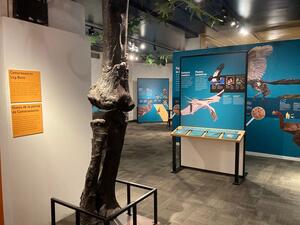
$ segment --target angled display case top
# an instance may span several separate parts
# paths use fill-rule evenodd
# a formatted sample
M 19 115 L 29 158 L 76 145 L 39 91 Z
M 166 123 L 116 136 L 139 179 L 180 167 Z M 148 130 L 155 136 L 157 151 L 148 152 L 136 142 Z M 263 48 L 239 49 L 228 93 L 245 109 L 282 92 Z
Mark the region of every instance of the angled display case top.
M 197 138 L 204 139 L 219 140 L 223 141 L 240 142 L 243 138 L 245 134 L 245 130 L 236 130 L 224 129 L 208 128 L 202 127 L 182 126 L 178 126 L 171 134 L 171 136 L 178 137 Z

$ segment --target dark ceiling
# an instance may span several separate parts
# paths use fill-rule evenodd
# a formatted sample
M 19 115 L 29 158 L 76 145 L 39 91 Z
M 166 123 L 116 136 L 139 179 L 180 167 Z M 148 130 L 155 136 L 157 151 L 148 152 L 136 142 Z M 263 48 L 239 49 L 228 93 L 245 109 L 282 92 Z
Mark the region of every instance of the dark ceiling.
M 227 25 L 234 19 L 256 30 L 261 30 L 295 21 L 300 20 L 300 0 L 202 0 L 199 4 L 204 9 L 211 14 L 225 21 L 224 24 L 215 25 L 213 28 L 217 31 L 227 29 L 231 26 Z M 180 6 L 175 10 L 172 18 L 167 22 L 185 31 L 187 38 L 198 36 L 200 33 L 204 33 L 206 25 L 210 25 L 206 19 L 201 20 L 195 16 L 191 17 L 190 12 L 185 9 L 185 6 Z M 130 0 L 130 6 L 141 11 L 149 13 L 157 18 L 158 15 L 155 9 L 155 1 L 137 0 Z
M 291 21 L 295 21 L 300 20 L 300 1 L 298 0 L 245 0 L 226 0 L 222 2 L 224 2 L 227 8 L 236 18 L 254 28 L 255 29 L 264 29 L 288 23 Z
M 155 4 L 159 0 L 130 0 L 130 16 L 134 18 L 140 15 L 152 15 L 150 20 L 144 20 L 144 35 L 135 38 L 146 43 L 155 48 L 163 48 L 158 50 L 170 52 L 174 50 L 181 50 L 185 48 L 185 38 L 191 38 L 198 37 L 200 33 L 208 42 L 207 46 L 223 46 L 271 41 L 276 40 L 284 40 L 300 38 L 300 0 L 196 0 L 201 8 L 212 15 L 224 21 L 223 23 L 217 23 L 212 26 L 206 16 L 201 19 L 195 16 L 191 16 L 191 12 L 187 10 L 185 5 L 180 4 L 173 12 L 173 16 L 169 18 L 166 25 L 159 22 L 157 10 Z M 97 25 L 101 28 L 102 21 L 101 10 L 101 0 L 75 0 L 85 6 L 87 14 L 87 24 Z M 232 21 L 239 21 L 240 27 L 245 26 L 250 29 L 250 34 L 247 36 L 238 35 L 239 28 L 230 27 Z
M 289 22 L 290 21 L 300 20 L 300 0 L 226 0 L 222 2 L 224 2 L 228 10 L 235 16 L 242 21 L 247 23 L 253 27 L 269 27 Z

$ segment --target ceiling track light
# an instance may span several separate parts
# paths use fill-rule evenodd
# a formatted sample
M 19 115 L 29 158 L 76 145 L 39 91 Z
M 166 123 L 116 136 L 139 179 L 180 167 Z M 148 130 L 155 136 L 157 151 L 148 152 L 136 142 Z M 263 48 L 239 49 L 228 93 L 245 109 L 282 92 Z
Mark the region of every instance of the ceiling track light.
M 141 51 L 142 50 L 146 49 L 146 47 L 145 43 L 141 43 L 140 46 Z
M 245 27 L 241 27 L 239 31 L 240 34 L 244 36 L 248 35 L 250 33 L 249 29 Z

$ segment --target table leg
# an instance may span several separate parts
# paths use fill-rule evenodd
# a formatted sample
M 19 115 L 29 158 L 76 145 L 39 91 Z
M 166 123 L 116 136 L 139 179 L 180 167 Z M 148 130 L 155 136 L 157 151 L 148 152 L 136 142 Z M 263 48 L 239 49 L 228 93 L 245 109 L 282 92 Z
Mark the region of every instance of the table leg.
M 172 172 L 175 173 L 176 173 L 176 157 L 177 159 L 176 155 L 177 157 L 176 150 L 176 137 L 173 136 L 172 139 Z
M 237 141 L 237 143 L 235 143 L 235 172 L 234 183 L 232 184 L 237 185 L 239 185 L 240 184 L 239 179 L 239 167 L 240 151 L 240 145 Z

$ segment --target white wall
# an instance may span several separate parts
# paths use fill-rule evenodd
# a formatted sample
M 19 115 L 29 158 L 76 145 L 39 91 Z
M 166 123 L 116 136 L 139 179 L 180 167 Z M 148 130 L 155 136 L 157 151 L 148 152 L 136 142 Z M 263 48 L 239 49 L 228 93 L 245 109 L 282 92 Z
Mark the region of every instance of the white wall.
M 130 92 L 136 105 L 137 105 L 137 78 L 168 78 L 170 82 L 169 85 L 170 101 L 170 105 L 172 105 L 172 64 L 169 64 L 166 66 L 148 65 L 144 63 L 130 63 L 129 61 L 129 82 Z M 92 80 L 94 84 L 101 73 L 102 60 L 100 59 L 92 59 Z M 136 108 L 131 112 L 129 114 L 129 120 L 136 120 L 137 118 L 137 110 Z
M 8 14 L 8 9 L 7 11 L 8 8 L 7 3 L 8 5 L 8 1 L 6 0 L 0 0 L 0 16 L 7 16 Z
M 200 35 L 199 37 L 193 38 L 187 38 L 185 42 L 185 50 L 191 50 L 200 49 L 201 47 L 200 42 L 201 44 L 200 39 Z
M 78 204 L 82 189 L 91 151 L 91 133 L 89 125 L 91 114 L 91 109 L 86 97 L 91 80 L 90 46 L 86 40 L 75 34 L 14 19 L 2 17 L 0 21 L 0 83 L 1 87 L 0 104 L 0 144 L 3 184 L 5 225 L 50 225 L 50 197 L 56 197 L 72 203 Z M 12 139 L 11 119 L 9 98 L 8 69 L 41 70 L 44 130 L 42 134 Z
M 96 83 L 96 82 L 101 74 L 102 72 L 102 57 L 103 53 L 100 53 L 100 59 L 95 58 L 91 58 L 91 72 L 92 78 L 91 76 L 92 84 Z
M 83 36 L 85 35 L 85 11 L 84 7 L 80 4 L 70 0 L 49 0 L 48 3 L 48 18 L 49 26 L 52 27 L 71 32 L 79 34 Z

